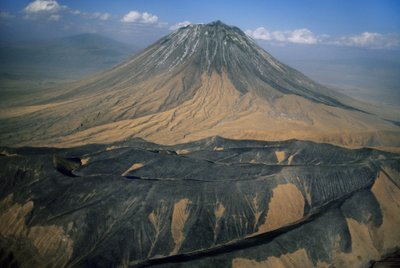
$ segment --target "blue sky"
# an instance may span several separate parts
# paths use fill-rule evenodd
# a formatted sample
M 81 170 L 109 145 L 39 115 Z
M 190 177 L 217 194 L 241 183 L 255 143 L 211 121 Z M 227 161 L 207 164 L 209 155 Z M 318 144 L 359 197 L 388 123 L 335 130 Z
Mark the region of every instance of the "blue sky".
M 207 0 L 203 1 L 187 0 L 29 0 L 0 0 L 0 45 L 9 42 L 49 39 L 84 33 L 95 33 L 143 48 L 181 26 L 191 23 L 205 23 L 217 20 L 239 27 L 258 42 L 265 49 L 280 60 L 298 69 L 319 82 L 341 88 L 347 88 L 346 94 L 368 94 L 372 100 L 381 99 L 385 102 L 400 104 L 400 0 L 281 0 L 277 1 L 259 0 Z
M 296 1 L 292 0 L 270 1 L 259 1 L 255 0 L 237 1 L 209 0 L 205 1 L 161 0 L 148 0 L 144 1 L 132 0 L 87 0 L 83 1 L 69 0 L 0 0 L 0 27 L 2 39 L 16 39 L 49 38 L 85 32 L 94 32 L 126 42 L 146 45 L 176 28 L 175 24 L 186 22 L 197 23 L 206 23 L 217 19 L 239 27 L 255 39 L 269 44 L 284 45 L 288 43 L 309 46 L 323 44 L 342 46 L 354 46 L 377 49 L 391 49 L 400 47 L 400 1 L 392 0 L 354 0 L 350 1 L 340 0 L 312 0 Z

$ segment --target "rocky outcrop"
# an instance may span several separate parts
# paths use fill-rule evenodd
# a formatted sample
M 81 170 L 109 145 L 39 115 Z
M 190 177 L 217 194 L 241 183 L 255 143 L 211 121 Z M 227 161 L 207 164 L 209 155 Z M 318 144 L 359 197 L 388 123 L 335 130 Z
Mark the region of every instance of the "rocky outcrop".
M 140 267 L 152 265 L 203 267 L 207 266 L 230 267 L 305 267 L 335 265 L 339 267 L 367 267 L 369 263 L 399 249 L 400 199 L 399 155 L 368 149 L 351 150 L 324 144 L 296 141 L 276 142 L 236 141 L 218 137 L 174 146 L 162 146 L 137 140 L 105 145 L 89 145 L 67 149 L 37 148 L 2 148 L 0 179 L 0 225 L 1 265 L 5 266 L 14 264 L 23 267 L 41 266 L 60 267 L 123 266 Z

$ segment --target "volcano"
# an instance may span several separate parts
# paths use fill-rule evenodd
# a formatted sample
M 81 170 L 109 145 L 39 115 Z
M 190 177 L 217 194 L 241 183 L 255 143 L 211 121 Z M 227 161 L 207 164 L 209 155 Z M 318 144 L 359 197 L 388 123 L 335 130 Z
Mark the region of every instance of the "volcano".
M 400 247 L 400 155 L 394 151 L 399 148 L 400 130 L 398 124 L 368 111 L 354 101 L 310 80 L 299 72 L 279 62 L 259 47 L 240 30 L 217 21 L 209 24 L 186 26 L 163 38 L 133 58 L 107 71 L 84 80 L 33 93 L 20 99 L 18 104 L 0 111 L 0 267 L 322 267 L 367 267 L 389 255 L 396 260 Z M 384 147 L 386 151 L 371 147 Z
M 2 109 L 0 122 L 2 126 L 0 137 L 3 145 L 46 145 L 67 147 L 92 143 L 107 143 L 137 137 L 161 144 L 174 144 L 193 141 L 216 135 L 236 139 L 278 140 L 297 139 L 331 143 L 348 146 L 400 146 L 400 127 L 377 116 L 354 107 L 350 99 L 340 95 L 311 80 L 299 72 L 275 59 L 261 48 L 241 30 L 216 21 L 209 24 L 191 25 L 180 29 L 161 39 L 133 58 L 110 70 L 93 77 L 34 95 L 17 107 Z

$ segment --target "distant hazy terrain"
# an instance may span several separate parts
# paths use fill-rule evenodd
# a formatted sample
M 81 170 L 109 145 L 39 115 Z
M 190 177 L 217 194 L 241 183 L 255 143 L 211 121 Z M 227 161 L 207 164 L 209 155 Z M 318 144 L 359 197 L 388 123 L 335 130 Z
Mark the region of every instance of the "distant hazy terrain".
M 293 67 L 300 69 L 309 76 L 350 96 L 369 101 L 378 102 L 383 104 L 400 105 L 400 92 L 399 88 L 400 82 L 400 62 L 374 61 L 367 59 L 359 59 L 361 60 L 309 61 L 294 61 L 290 63 Z
M 48 40 L 0 44 L 0 106 L 13 104 L 21 102 L 21 96 L 29 95 L 42 89 L 52 87 L 60 82 L 81 79 L 95 73 L 108 69 L 126 59 L 130 57 L 139 50 L 137 47 L 119 42 L 96 34 L 81 34 L 67 37 Z
M 379 104 L 400 106 L 400 51 L 369 50 L 357 48 L 339 48 L 324 46 L 282 47 L 262 45 L 273 55 L 287 64 L 299 70 L 311 78 L 340 92 L 349 96 L 369 102 Z
M 53 86 L 48 90 L 25 97 L 24 103 L 6 103 L 0 111 L 0 123 L 3 127 L 0 131 L 0 139 L 3 145 L 56 146 L 70 147 L 90 143 L 105 143 L 139 137 L 155 143 L 174 144 L 193 141 L 212 136 L 221 136 L 234 139 L 278 140 L 297 139 L 331 143 L 346 146 L 400 146 L 399 127 L 389 121 L 400 121 L 394 112 L 381 113 L 383 109 L 371 111 L 370 106 L 360 105 L 353 100 L 316 83 L 294 69 L 280 62 L 259 47 L 241 30 L 218 21 L 209 24 L 188 26 L 166 36 L 122 64 L 96 75 L 68 84 Z
M 106 70 L 120 62 L 127 59 L 141 49 L 137 46 L 123 43 L 95 34 L 81 34 L 72 36 L 50 40 L 0 44 L 0 91 L 3 97 L 11 98 L 33 90 L 51 86 L 61 80 L 77 80 L 100 71 Z M 261 44 L 260 45 L 270 51 L 273 56 L 294 67 L 316 81 L 328 86 L 335 90 L 354 98 L 377 104 L 400 106 L 400 52 L 356 49 L 352 48 L 340 48 L 307 46 L 299 47 L 283 47 Z
M 11 99 L 0 98 L 0 168 L 0 193 L 0 267 L 169 267 L 366 267 L 400 250 L 400 125 L 399 110 L 365 103 L 330 89 L 280 61 L 259 46 L 237 27 L 216 21 L 206 24 L 192 24 L 171 33 L 116 66 L 76 81 L 55 80 L 54 85 L 39 79 L 31 88 L 28 80 L 18 80 Z M 64 51 L 62 60 L 47 61 L 44 65 L 73 72 L 88 66 L 100 68 L 119 55 L 105 49 L 97 49 L 93 43 L 80 54 L 83 42 L 80 36 L 77 47 L 60 44 L 53 49 Z M 283 56 L 302 62 L 308 54 L 300 51 L 297 58 L 289 54 Z M 30 59 L 32 66 L 40 66 L 41 57 Z M 383 70 L 375 59 L 371 65 Z M 332 73 L 345 75 L 343 68 Z M 347 60 L 343 66 L 352 66 Z M 339 60 L 336 54 L 330 59 Z
M 43 41 L 28 42 L 22 43 L 10 43 L 0 45 L 0 79 L 5 80 L 40 80 L 49 79 L 56 80 L 75 79 L 82 78 L 98 71 L 107 69 L 134 54 L 138 49 L 133 46 L 121 43 L 111 39 L 95 34 L 80 34 L 73 36 Z

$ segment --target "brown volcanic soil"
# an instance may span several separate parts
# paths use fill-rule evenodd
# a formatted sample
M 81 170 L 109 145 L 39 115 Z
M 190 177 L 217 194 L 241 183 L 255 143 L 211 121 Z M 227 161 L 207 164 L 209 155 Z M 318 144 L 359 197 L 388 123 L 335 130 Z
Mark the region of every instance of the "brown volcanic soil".
M 46 148 L 0 148 L 0 184 L 0 267 L 144 267 L 159 265 L 165 267 L 365 267 L 399 249 L 400 201 L 400 155 L 365 148 L 352 150 L 331 145 L 300 141 L 268 142 L 227 140 L 220 138 L 211 138 L 200 141 L 173 146 L 162 146 L 135 139 L 125 142 L 106 145 L 88 145 L 68 149 Z
M 395 119 L 399 116 L 381 117 L 386 113 L 377 111 L 376 106 L 369 109 L 380 116 L 360 110 L 368 110 L 366 106 L 336 93 L 312 81 L 297 71 L 279 62 L 259 47 L 237 28 L 228 26 L 220 22 L 204 25 L 194 25 L 183 28 L 163 38 L 132 59 L 110 70 L 87 79 L 34 94 L 17 106 L 4 107 L 0 111 L 0 122 L 3 126 L 0 132 L 1 144 L 16 146 L 26 145 L 68 147 L 92 143 L 108 143 L 138 137 L 161 144 L 174 144 L 193 141 L 216 135 L 236 139 L 277 140 L 297 139 L 331 143 L 346 146 L 398 147 L 400 143 L 400 126 L 385 119 Z

